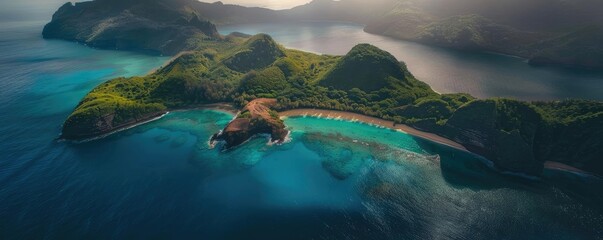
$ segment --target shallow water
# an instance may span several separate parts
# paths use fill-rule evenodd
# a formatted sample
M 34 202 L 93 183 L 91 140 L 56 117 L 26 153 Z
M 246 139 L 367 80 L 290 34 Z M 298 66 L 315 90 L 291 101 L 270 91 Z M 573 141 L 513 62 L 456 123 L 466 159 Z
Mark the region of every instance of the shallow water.
M 287 47 L 325 54 L 344 55 L 354 46 L 360 43 L 369 43 L 379 47 L 393 54 L 397 59 L 406 63 L 410 70 L 418 79 L 427 83 L 435 90 L 441 93 L 452 93 L 465 92 L 481 98 L 496 97 L 507 97 L 524 100 L 552 100 L 572 98 L 603 100 L 603 72 L 592 72 L 580 70 L 572 70 L 543 67 L 533 67 L 527 64 L 525 59 L 489 53 L 471 53 L 427 46 L 419 44 L 366 33 L 361 25 L 327 22 L 307 22 L 305 23 L 253 24 L 226 26 L 220 27 L 219 31 L 223 34 L 228 34 L 232 32 L 241 32 L 249 34 L 267 33 L 274 37 L 277 41 Z
M 56 141 L 62 123 L 83 96 L 99 83 L 117 76 L 142 75 L 161 64 L 169 58 L 132 53 L 95 50 L 74 43 L 42 40 L 39 35 L 43 21 L 0 24 L 0 140 L 0 239 L 40 239 L 178 238 L 229 239 L 520 239 L 594 239 L 602 237 L 603 213 L 600 205 L 603 182 L 568 174 L 556 181 L 528 181 L 498 174 L 487 169 L 479 158 L 447 147 L 424 141 L 402 133 L 359 123 L 313 118 L 287 118 L 286 123 L 292 132 L 292 142 L 278 146 L 268 146 L 266 138 L 256 138 L 245 145 L 227 152 L 209 148 L 207 142 L 210 136 L 228 123 L 232 115 L 218 111 L 204 110 L 171 113 L 160 120 L 122 132 L 101 140 L 80 144 Z M 557 172 L 548 172 L 546 176 L 561 175 Z

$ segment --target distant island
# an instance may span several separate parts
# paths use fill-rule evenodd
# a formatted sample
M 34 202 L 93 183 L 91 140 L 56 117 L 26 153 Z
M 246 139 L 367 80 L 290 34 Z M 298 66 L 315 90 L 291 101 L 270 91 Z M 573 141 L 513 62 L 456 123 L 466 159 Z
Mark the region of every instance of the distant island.
M 457 0 L 460 9 L 438 9 L 438 3 L 426 4 L 430 1 L 408 0 L 382 0 L 368 1 L 346 0 L 315 0 L 307 4 L 287 10 L 273 10 L 261 8 L 250 8 L 218 2 L 208 3 L 190 0 L 161 0 L 157 1 L 141 0 L 97 0 L 89 2 L 67 3 L 54 14 L 53 19 L 43 30 L 44 38 L 56 38 L 81 42 L 93 47 L 128 50 L 141 50 L 170 55 L 195 46 L 199 38 L 219 39 L 214 23 L 219 25 L 292 21 L 346 21 L 365 25 L 365 32 L 431 45 L 470 51 L 486 51 L 524 57 L 531 64 L 537 66 L 555 66 L 596 70 L 603 70 L 603 19 L 592 5 L 603 5 L 595 0 L 587 0 L 579 2 L 535 4 L 520 3 L 508 4 L 491 2 L 486 4 L 476 0 Z M 521 11 L 514 9 L 522 6 L 526 8 Z M 191 35 L 198 35 L 191 41 Z
M 226 36 L 217 35 L 214 24 L 189 5 L 196 1 L 182 0 L 151 1 L 155 4 L 141 4 L 142 0 L 129 0 L 116 5 L 112 0 L 97 1 L 64 5 L 45 29 L 45 34 L 101 47 L 134 50 L 152 50 L 165 53 L 183 52 L 166 66 L 147 76 L 113 79 L 98 86 L 85 97 L 64 123 L 62 137 L 66 139 L 79 140 L 103 135 L 119 129 L 156 118 L 172 110 L 196 108 L 207 104 L 227 102 L 243 109 L 231 125 L 213 139 L 228 141 L 228 147 L 234 147 L 256 133 L 268 133 L 275 140 L 282 140 L 284 126 L 278 116 L 278 111 L 305 108 L 347 111 L 388 120 L 447 138 L 492 161 L 498 170 L 537 175 L 541 174 L 545 162 L 551 161 L 565 164 L 603 176 L 603 139 L 603 103 L 595 101 L 575 100 L 549 102 L 525 102 L 508 99 L 477 99 L 467 94 L 437 94 L 426 84 L 416 79 L 404 64 L 388 53 L 369 44 L 359 44 L 344 56 L 320 55 L 284 48 L 266 34 L 251 36 L 236 33 Z M 182 34 L 165 34 L 164 31 L 177 31 Z M 121 21 L 136 23 L 123 25 Z M 136 44 L 143 39 L 144 44 Z

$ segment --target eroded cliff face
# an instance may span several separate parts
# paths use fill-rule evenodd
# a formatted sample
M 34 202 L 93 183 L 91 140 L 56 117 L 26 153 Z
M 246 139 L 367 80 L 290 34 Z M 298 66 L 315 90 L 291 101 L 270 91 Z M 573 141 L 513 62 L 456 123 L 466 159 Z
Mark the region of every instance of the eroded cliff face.
M 69 140 L 83 140 L 100 136 L 111 133 L 118 130 L 156 118 L 167 113 L 167 108 L 160 104 L 152 104 L 134 103 L 130 101 L 117 101 L 111 106 L 102 106 L 98 104 L 106 99 L 91 100 L 85 99 L 78 107 L 84 105 L 90 106 L 91 110 L 87 111 L 77 110 L 68 117 L 63 126 L 61 138 Z
M 472 102 L 456 111 L 442 129 L 442 134 L 465 146 L 469 150 L 483 156 L 492 161 L 499 170 L 516 172 L 539 176 L 543 168 L 543 161 L 536 159 L 534 152 L 534 139 L 541 120 L 535 110 L 519 102 L 502 100 L 482 100 Z
M 80 42 L 93 47 L 108 49 L 131 50 L 149 51 L 168 55 L 172 55 L 184 50 L 193 46 L 195 41 L 202 40 L 216 40 L 221 38 L 214 24 L 204 19 L 197 13 L 186 6 L 191 1 L 183 0 L 164 0 L 154 1 L 132 0 L 117 1 L 107 0 L 96 0 L 96 1 L 77 3 L 66 3 L 54 14 L 51 22 L 46 25 L 43 31 L 44 38 L 53 39 L 60 39 Z
M 272 142 L 283 143 L 288 135 L 288 133 L 283 122 L 275 111 L 271 110 L 270 107 L 275 106 L 277 102 L 276 99 L 267 99 L 263 98 L 254 100 L 247 104 L 241 111 L 234 120 L 229 123 L 222 132 L 214 135 L 211 141 L 223 141 L 226 143 L 225 148 L 228 149 L 242 144 L 257 134 L 270 134 Z

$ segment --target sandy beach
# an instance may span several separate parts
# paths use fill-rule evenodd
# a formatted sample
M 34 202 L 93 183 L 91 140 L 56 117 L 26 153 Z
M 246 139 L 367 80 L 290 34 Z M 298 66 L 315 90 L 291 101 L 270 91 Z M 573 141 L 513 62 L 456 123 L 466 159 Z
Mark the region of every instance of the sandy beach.
M 394 124 L 394 122 L 381 119 L 360 114 L 341 111 L 314 109 L 296 109 L 280 112 L 279 114 L 283 117 L 306 116 L 322 117 L 327 118 L 342 119 L 352 121 L 357 121 L 384 127 L 404 132 L 410 135 L 428 140 L 464 151 L 469 151 L 460 144 L 448 139 L 435 134 L 421 131 L 413 128 L 407 125 L 399 124 Z
M 341 111 L 316 109 L 294 109 L 296 110 L 291 110 L 280 112 L 281 117 L 309 116 L 326 118 L 339 119 L 362 122 L 401 131 L 410 135 L 421 138 L 441 144 L 463 151 L 470 152 L 470 151 L 460 144 L 436 134 L 426 132 L 415 129 L 407 125 L 399 124 L 394 124 L 394 122 L 381 119 L 360 114 Z M 545 169 L 565 171 L 581 175 L 596 176 L 588 172 L 562 163 L 547 161 L 544 165 Z

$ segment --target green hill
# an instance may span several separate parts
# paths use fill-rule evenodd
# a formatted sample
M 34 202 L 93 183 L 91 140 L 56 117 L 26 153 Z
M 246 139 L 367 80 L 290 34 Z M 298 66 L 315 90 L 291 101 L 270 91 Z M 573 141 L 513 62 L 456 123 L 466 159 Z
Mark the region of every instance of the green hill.
M 268 36 L 262 34 L 250 37 L 235 34 L 218 41 L 204 41 L 196 43 L 195 50 L 185 53 L 163 68 L 145 77 L 117 78 L 100 85 L 88 94 L 64 123 L 62 137 L 68 139 L 80 139 L 94 137 L 156 117 L 170 110 L 197 107 L 206 103 L 231 102 L 243 107 L 256 98 L 267 98 L 278 99 L 274 109 L 315 108 L 349 111 L 391 120 L 445 136 L 462 144 L 473 152 L 480 154 L 493 161 L 495 166 L 502 170 L 538 175 L 545 161 L 557 161 L 602 174 L 603 170 L 600 159 L 603 129 L 603 103 L 590 101 L 575 101 L 532 103 L 502 99 L 477 100 L 467 94 L 438 94 L 432 91 L 429 86 L 415 79 L 405 66 L 388 53 L 370 45 L 364 44 L 356 46 L 345 56 L 320 55 L 282 48 Z
M 394 56 L 369 44 L 361 44 L 354 47 L 348 54 L 341 58 L 335 66 L 320 82 L 321 85 L 346 90 L 357 88 L 367 91 L 374 91 L 388 86 L 399 85 L 410 85 L 412 77 L 403 64 L 397 61 Z
M 408 71 L 404 63 L 400 62 L 393 56 L 389 53 L 369 44 L 361 44 L 356 46 L 347 54 L 339 59 L 336 65 L 332 68 L 317 82 L 322 86 L 345 91 L 354 95 L 359 99 L 368 98 L 375 102 L 382 102 L 383 109 L 387 109 L 388 113 L 384 112 L 381 114 L 391 114 L 390 107 L 410 104 L 420 98 L 437 95 L 428 85 L 415 79 L 413 75 Z M 376 109 L 373 111 L 380 111 Z
M 248 40 L 231 55 L 224 60 L 224 64 L 235 71 L 243 72 L 247 72 L 251 70 L 264 68 L 270 65 L 285 55 L 282 49 L 269 35 L 263 34 L 259 34 L 252 37 Z

